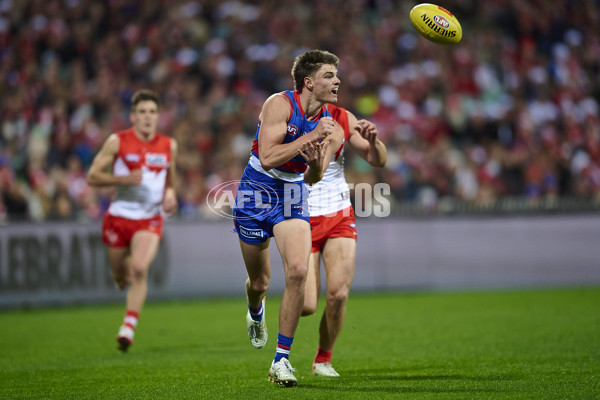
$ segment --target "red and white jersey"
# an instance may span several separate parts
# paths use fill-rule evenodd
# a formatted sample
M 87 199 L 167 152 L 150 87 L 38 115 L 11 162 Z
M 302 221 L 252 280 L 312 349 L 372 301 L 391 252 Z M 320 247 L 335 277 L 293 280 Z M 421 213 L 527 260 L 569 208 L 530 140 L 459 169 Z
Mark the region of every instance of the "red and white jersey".
M 344 130 L 344 138 L 342 144 L 334 155 L 321 180 L 313 185 L 307 185 L 309 192 L 308 202 L 309 210 L 309 217 L 331 214 L 351 206 L 349 186 L 346 181 L 344 173 L 344 158 L 343 154 L 344 146 L 350 135 L 348 116 L 345 109 L 329 104 L 328 103 L 327 107 L 334 120 L 338 122 Z
M 129 175 L 132 170 L 142 169 L 142 180 L 140 186 L 124 185 L 117 185 L 116 195 L 107 212 L 114 216 L 135 220 L 151 218 L 160 214 L 165 189 L 168 170 L 171 163 L 171 141 L 169 137 L 157 133 L 150 142 L 145 142 L 139 139 L 132 129 L 116 132 L 120 140 L 119 149 L 113 165 L 113 175 L 118 176 Z

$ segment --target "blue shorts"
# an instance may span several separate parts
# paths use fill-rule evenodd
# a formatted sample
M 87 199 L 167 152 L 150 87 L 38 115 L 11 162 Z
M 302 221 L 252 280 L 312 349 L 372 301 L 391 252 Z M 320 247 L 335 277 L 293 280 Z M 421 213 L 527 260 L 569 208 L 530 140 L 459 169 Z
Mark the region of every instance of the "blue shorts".
M 288 182 L 272 178 L 256 171 L 251 166 L 247 166 L 241 179 L 236 196 L 235 204 L 233 208 L 234 222 L 239 238 L 246 243 L 257 244 L 265 242 L 268 238 L 273 236 L 273 228 L 277 223 L 290 219 L 301 219 L 309 222 L 307 198 L 308 200 L 308 192 L 304 181 L 294 182 Z

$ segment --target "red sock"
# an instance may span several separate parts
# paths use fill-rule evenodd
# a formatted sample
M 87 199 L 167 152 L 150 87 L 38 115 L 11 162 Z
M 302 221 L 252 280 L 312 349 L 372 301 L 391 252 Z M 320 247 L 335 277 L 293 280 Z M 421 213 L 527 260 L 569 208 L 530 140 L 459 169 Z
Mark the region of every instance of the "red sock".
M 127 326 L 133 330 L 134 330 L 137 325 L 139 316 L 139 314 L 137 311 L 127 310 L 124 318 L 123 325 Z
M 331 361 L 333 350 L 331 351 L 325 351 L 323 350 L 319 347 L 315 358 L 314 363 L 330 363 Z

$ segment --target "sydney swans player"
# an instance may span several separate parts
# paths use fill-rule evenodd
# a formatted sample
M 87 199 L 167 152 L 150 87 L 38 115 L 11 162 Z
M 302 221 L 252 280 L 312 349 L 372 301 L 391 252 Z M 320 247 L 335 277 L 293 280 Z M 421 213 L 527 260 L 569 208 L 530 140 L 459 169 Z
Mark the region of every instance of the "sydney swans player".
M 326 279 L 326 305 L 319 328 L 319 346 L 313 364 L 313 374 L 318 376 L 337 377 L 340 376 L 331 364 L 333 348 L 343 325 L 350 288 L 354 276 L 356 257 L 356 243 L 357 235 L 355 214 L 350 201 L 349 188 L 344 175 L 343 154 L 346 144 L 357 154 L 374 167 L 383 167 L 387 159 L 386 147 L 378 138 L 378 132 L 375 124 L 366 120 L 358 120 L 351 112 L 334 105 L 326 105 L 332 116 L 344 130 L 344 140 L 342 145 L 338 148 L 323 177 L 318 183 L 309 187 L 308 205 L 312 230 L 312 248 L 310 258 L 308 275 L 305 287 L 305 299 L 303 315 L 310 315 L 316 312 L 321 287 L 320 276 L 320 260 L 323 259 Z
M 126 351 L 133 342 L 134 333 L 140 312 L 146 299 L 148 270 L 157 253 L 163 229 L 163 212 L 170 216 L 176 212 L 178 206 L 174 186 L 177 145 L 175 140 L 156 132 L 159 102 L 158 95 L 150 90 L 140 90 L 132 96 L 130 119 L 133 125 L 130 129 L 111 134 L 94 160 L 88 172 L 88 184 L 95 186 L 116 186 L 116 195 L 104 218 L 102 230 L 103 241 L 108 247 L 108 254 L 114 282 L 121 291 L 128 287 L 125 316 L 117 336 L 120 350 Z

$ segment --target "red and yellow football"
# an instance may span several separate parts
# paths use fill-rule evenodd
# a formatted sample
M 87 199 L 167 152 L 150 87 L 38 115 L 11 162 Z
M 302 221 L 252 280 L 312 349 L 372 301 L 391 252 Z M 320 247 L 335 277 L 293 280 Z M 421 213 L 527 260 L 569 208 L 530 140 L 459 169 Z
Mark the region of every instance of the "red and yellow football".
M 451 12 L 440 6 L 433 4 L 423 3 L 414 7 L 410 12 L 410 20 L 414 27 L 422 36 L 431 41 L 440 44 L 457 44 L 462 38 L 462 28 L 457 18 Z

